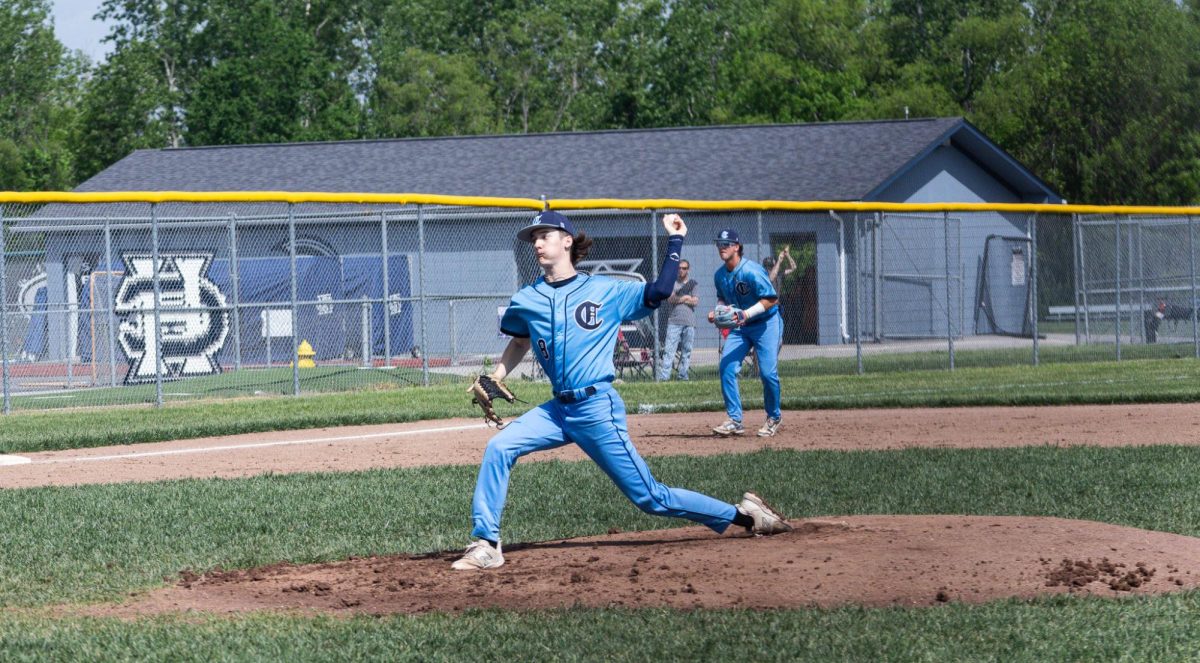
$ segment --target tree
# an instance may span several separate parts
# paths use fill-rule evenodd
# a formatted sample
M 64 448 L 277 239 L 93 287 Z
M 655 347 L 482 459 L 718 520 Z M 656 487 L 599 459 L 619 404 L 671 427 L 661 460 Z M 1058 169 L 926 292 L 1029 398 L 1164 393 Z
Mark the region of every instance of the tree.
M 1030 3 L 1032 14 L 1031 54 L 989 81 L 978 97 L 977 112 L 972 116 L 982 128 L 1071 199 L 1096 203 L 1153 202 L 1183 202 L 1157 198 L 1156 185 L 1168 165 L 1176 173 L 1190 170 L 1177 159 L 1197 128 L 1200 30 L 1172 0 L 1042 0 Z M 1200 191 L 1192 191 L 1188 198 L 1195 201 Z
M 414 47 L 398 52 L 385 51 L 377 57 L 377 70 L 368 107 L 367 136 L 374 137 L 438 136 L 488 133 L 492 129 L 495 115 L 490 101 L 489 90 L 473 59 L 463 54 L 437 56 Z
M 339 20 L 310 11 L 311 6 L 262 0 L 246 3 L 222 0 L 211 2 L 211 17 L 196 40 L 197 60 L 194 85 L 186 95 L 188 143 L 197 145 L 281 142 L 296 140 L 332 140 L 357 137 L 359 110 L 350 82 L 351 66 L 335 57 L 344 50 L 345 34 L 328 22 Z
M 1015 0 L 896 0 L 892 2 L 875 1 L 869 11 L 873 27 L 863 41 L 881 44 L 884 49 L 872 53 L 873 60 L 862 65 L 872 100 L 868 107 L 857 114 L 861 117 L 903 117 L 906 107 L 913 118 L 970 113 L 979 91 L 992 76 L 1009 68 L 1025 54 L 1029 20 L 1025 3 Z
M 603 26 L 610 25 L 616 16 L 618 4 L 612 0 L 590 3 L 555 0 L 551 2 L 524 2 L 499 14 L 485 25 L 480 60 L 485 77 L 489 80 L 498 114 L 498 126 L 501 130 L 518 132 L 571 130 L 591 128 L 603 113 L 603 73 L 600 68 L 599 54 L 603 47 L 599 39 Z
M 113 71 L 133 70 L 139 79 L 153 71 L 154 83 L 127 90 L 151 96 L 127 101 L 134 111 L 151 106 L 156 110 L 146 117 L 165 130 L 166 146 L 177 147 L 184 143 L 185 94 L 192 84 L 196 59 L 195 42 L 202 26 L 209 22 L 208 4 L 188 2 L 184 0 L 105 0 L 95 18 L 111 22 L 110 34 L 105 38 L 115 46 L 110 60 L 119 58 L 123 61 Z
M 81 55 L 68 53 L 54 35 L 50 18 L 49 3 L 45 0 L 0 0 L 0 137 L 0 187 L 14 189 L 63 189 L 73 184 L 73 157 L 69 143 L 69 129 L 75 118 L 79 82 L 86 68 L 86 61 Z
M 164 147 L 171 144 L 173 132 L 178 130 L 168 87 L 161 74 L 160 63 L 150 43 L 138 42 L 116 51 L 98 67 L 86 85 L 73 142 L 76 146 L 77 174 L 80 180 L 86 179 L 137 149 Z
M 740 46 L 722 67 L 722 103 L 714 118 L 722 122 L 788 122 L 837 120 L 849 114 L 859 105 L 866 86 L 860 71 L 860 32 L 865 28 L 867 16 L 865 3 L 858 0 L 774 0 L 761 15 L 745 26 L 737 42 Z
M 726 62 L 745 46 L 739 41 L 745 34 L 737 28 L 745 25 L 755 16 L 760 4 L 751 0 L 670 0 L 665 3 L 662 42 L 655 55 L 654 69 L 657 73 L 650 86 L 647 108 L 648 126 L 674 126 L 705 125 L 714 123 L 718 101 L 725 86 L 722 63 Z

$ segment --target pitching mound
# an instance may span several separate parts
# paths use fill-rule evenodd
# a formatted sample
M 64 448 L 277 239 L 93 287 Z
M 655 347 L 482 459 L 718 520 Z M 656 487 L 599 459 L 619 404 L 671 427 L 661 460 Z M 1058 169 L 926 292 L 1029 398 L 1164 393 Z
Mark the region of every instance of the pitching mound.
M 702 527 L 631 533 L 513 546 L 505 552 L 506 566 L 487 572 L 453 572 L 449 567 L 459 551 L 413 556 L 358 558 L 340 562 L 302 566 L 285 564 L 240 571 L 181 572 L 179 583 L 114 606 L 94 606 L 88 614 L 128 616 L 190 610 L 224 613 L 253 610 L 291 610 L 382 614 L 464 610 L 469 608 L 536 609 L 590 606 L 764 609 L 855 604 L 873 606 L 927 606 L 949 601 L 978 603 L 996 599 L 1068 592 L 1112 597 L 1190 589 L 1200 584 L 1200 539 L 1099 523 L 1046 518 L 938 516 L 861 516 L 793 522 L 795 532 L 762 539 L 729 533 L 718 537 Z

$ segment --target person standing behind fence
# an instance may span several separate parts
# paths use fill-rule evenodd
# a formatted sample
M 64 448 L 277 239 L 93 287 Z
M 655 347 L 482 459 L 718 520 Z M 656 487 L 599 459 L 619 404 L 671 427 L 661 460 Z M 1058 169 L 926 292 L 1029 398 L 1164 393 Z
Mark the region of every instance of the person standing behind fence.
M 715 241 L 722 263 L 713 276 L 720 304 L 734 308 L 723 313 L 731 318 L 730 331 L 720 359 L 721 386 L 728 419 L 712 431 L 723 436 L 744 434 L 743 415 L 737 375 L 740 366 L 752 346 L 757 351 L 759 374 L 763 384 L 764 405 L 768 418 L 757 433 L 762 437 L 775 436 L 781 423 L 781 397 L 777 363 L 783 329 L 783 321 L 778 304 L 778 295 L 771 284 L 766 270 L 756 262 L 743 258 L 743 247 L 735 229 L 721 230 Z M 708 321 L 718 325 L 717 311 L 708 313 Z
M 763 266 L 768 272 L 768 277 L 780 301 L 782 301 L 783 293 L 783 280 L 797 269 L 797 265 L 790 253 L 790 245 L 785 245 L 778 257 L 768 256 L 763 260 Z M 745 364 L 757 366 L 757 356 L 755 350 L 751 348 L 746 360 Z M 783 339 L 781 334 L 780 339 L 780 350 L 782 350 Z
M 658 381 L 666 381 L 670 379 L 674 358 L 678 348 L 680 359 L 677 375 L 681 381 L 689 381 L 690 356 L 693 348 L 695 333 L 695 309 L 699 301 L 695 293 L 698 283 L 690 277 L 690 263 L 686 260 L 680 260 L 679 273 L 673 287 L 673 292 L 667 301 L 670 306 L 668 317 L 666 338 L 657 377 Z
M 768 256 L 763 262 L 763 266 L 768 272 L 769 279 L 777 294 L 781 296 L 783 280 L 797 269 L 797 264 L 791 255 L 790 250 L 790 245 L 785 245 L 777 257 Z

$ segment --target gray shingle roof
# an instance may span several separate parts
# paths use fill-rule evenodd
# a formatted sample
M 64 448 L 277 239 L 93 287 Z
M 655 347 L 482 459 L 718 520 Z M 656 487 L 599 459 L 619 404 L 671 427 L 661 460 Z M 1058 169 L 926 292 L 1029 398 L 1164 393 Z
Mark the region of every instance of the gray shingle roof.
M 915 120 L 628 130 L 543 134 L 254 145 L 136 151 L 76 188 L 82 192 L 136 190 L 228 191 L 247 190 L 420 193 L 517 197 L 580 198 L 627 198 L 860 200 L 949 132 L 965 124 L 961 117 Z

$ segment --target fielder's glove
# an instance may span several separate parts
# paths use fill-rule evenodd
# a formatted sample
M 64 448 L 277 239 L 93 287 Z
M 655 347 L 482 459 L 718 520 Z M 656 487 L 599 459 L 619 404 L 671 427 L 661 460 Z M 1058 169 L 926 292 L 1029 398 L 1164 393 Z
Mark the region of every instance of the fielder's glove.
M 714 310 L 714 317 L 713 322 L 715 326 L 721 329 L 729 329 L 741 326 L 745 321 L 745 313 L 740 309 L 725 305 L 718 305 Z
M 467 391 L 472 395 L 472 405 L 478 405 L 482 408 L 485 422 L 496 424 L 498 429 L 502 429 L 507 425 L 495 411 L 493 401 L 499 398 L 511 402 L 518 400 L 502 381 L 495 380 L 490 376 L 485 374 L 477 377 Z

